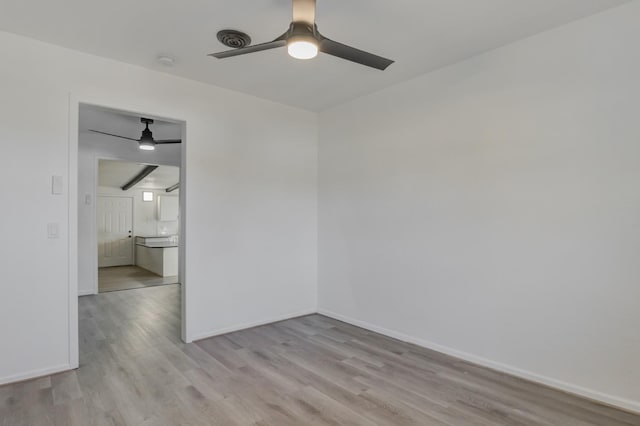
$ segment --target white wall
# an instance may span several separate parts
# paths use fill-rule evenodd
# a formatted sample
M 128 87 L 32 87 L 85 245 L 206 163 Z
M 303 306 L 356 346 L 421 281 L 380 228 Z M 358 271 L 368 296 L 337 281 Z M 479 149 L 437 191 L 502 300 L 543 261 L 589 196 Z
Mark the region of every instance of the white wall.
M 3 267 L 3 291 L 0 300 L 0 382 L 12 381 L 70 367 L 72 363 L 68 306 L 73 304 L 68 283 L 77 273 L 69 268 L 69 252 L 78 252 L 69 237 L 77 215 L 76 187 L 60 196 L 51 195 L 50 175 L 62 175 L 65 183 L 74 182 L 76 170 L 70 170 L 70 161 L 76 157 L 68 150 L 77 129 L 69 126 L 77 115 L 77 101 L 186 121 L 186 189 L 186 273 L 187 337 L 191 339 L 237 327 L 316 310 L 316 218 L 317 116 L 308 112 L 113 61 L 75 52 L 7 33 L 0 33 L 0 53 L 3 59 L 0 69 L 0 139 L 4 153 L 0 160 L 0 178 L 4 183 L 1 234 L 5 242 L 0 250 Z M 48 222 L 60 223 L 60 239 L 47 240 Z
M 474 58 L 352 102 L 321 114 L 319 148 L 319 306 L 321 311 L 419 343 L 640 411 L 640 129 L 640 56 L 636 45 L 640 37 L 640 2 L 633 3 Z

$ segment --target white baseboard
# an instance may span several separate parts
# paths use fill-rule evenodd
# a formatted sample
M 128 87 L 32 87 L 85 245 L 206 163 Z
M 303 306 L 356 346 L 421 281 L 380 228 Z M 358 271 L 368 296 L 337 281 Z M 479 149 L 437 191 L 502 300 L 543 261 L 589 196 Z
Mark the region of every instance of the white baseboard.
M 61 365 L 42 369 L 34 370 L 27 372 L 5 377 L 0 378 L 0 385 L 3 385 L 27 380 L 50 375 L 74 369 L 68 364 L 63 364 L 65 365 Z
M 78 296 L 94 295 L 97 294 L 94 290 L 79 290 L 78 292 Z
M 558 380 L 518 368 L 444 346 L 365 322 L 323 309 L 319 309 L 318 313 L 337 320 L 363 328 L 393 338 L 442 353 L 485 367 L 548 386 L 559 390 L 631 412 L 640 414 L 640 402 L 617 397 L 569 383 Z
M 200 333 L 195 334 L 190 341 L 196 341 L 242 330 L 268 324 L 308 315 L 316 314 L 317 310 L 314 308 L 306 310 L 270 318 L 263 320 L 247 323 L 240 324 L 208 332 Z

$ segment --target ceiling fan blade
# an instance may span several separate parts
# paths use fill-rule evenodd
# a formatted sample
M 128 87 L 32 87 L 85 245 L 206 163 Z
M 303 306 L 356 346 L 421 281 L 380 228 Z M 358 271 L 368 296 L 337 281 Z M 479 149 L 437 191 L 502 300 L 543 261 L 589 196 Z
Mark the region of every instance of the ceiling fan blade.
M 275 40 L 270 42 L 248 46 L 247 47 L 230 50 L 227 51 L 209 54 L 208 56 L 212 56 L 220 59 L 252 53 L 276 48 L 283 47 L 286 45 L 286 40 L 279 38 Z
M 316 6 L 316 0 L 292 0 L 293 8 L 293 23 L 302 22 L 306 23 L 313 28 L 315 22 Z
M 319 35 L 319 50 L 324 53 L 377 69 L 384 70 L 395 61 L 387 59 L 374 54 L 363 51 L 343 44 L 329 39 Z
M 135 139 L 118 135 L 104 132 L 95 130 L 89 129 L 89 131 L 96 133 L 107 135 L 120 138 L 134 141 L 139 142 L 139 139 Z
M 154 143 L 157 144 L 175 144 L 180 143 L 183 141 L 180 139 L 171 139 L 167 140 L 155 140 Z

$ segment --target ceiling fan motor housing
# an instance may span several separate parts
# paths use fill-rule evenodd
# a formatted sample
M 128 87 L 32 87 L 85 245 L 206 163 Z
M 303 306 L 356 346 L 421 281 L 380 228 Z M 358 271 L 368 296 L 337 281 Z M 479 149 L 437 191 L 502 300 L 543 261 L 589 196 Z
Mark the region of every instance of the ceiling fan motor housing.
M 308 24 L 304 22 L 291 22 L 288 34 L 289 37 L 294 36 L 309 36 L 316 37 L 317 33 L 317 26 L 314 24 L 313 26 Z
M 147 141 L 153 143 L 153 139 L 152 132 L 149 128 L 149 124 L 153 124 L 154 120 L 153 119 L 145 118 L 141 118 L 141 122 L 145 124 L 146 126 L 144 130 L 143 128 L 141 139 L 140 139 L 142 142 Z

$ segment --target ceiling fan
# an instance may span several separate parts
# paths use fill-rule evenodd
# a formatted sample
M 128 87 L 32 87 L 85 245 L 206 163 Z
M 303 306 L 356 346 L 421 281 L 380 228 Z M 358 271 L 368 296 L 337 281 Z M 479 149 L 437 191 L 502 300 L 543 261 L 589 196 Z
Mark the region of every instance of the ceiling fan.
M 153 137 L 152 132 L 149 128 L 149 124 L 153 124 L 154 120 L 147 118 L 140 118 L 141 122 L 145 124 L 146 126 L 142 133 L 140 138 L 136 139 L 100 131 L 89 129 L 92 132 L 111 136 L 134 141 L 138 142 L 140 150 L 149 150 L 147 151 L 155 150 L 155 146 L 159 144 L 174 144 L 183 142 L 181 139 L 155 140 Z
M 381 70 L 385 70 L 393 61 L 340 43 L 324 37 L 318 30 L 315 22 L 316 0 L 293 0 L 293 19 L 288 30 L 279 37 L 270 42 L 243 47 L 227 51 L 215 53 L 208 55 L 221 59 L 266 50 L 287 46 L 289 55 L 298 59 L 310 59 L 316 57 L 319 51 L 337 57 Z

